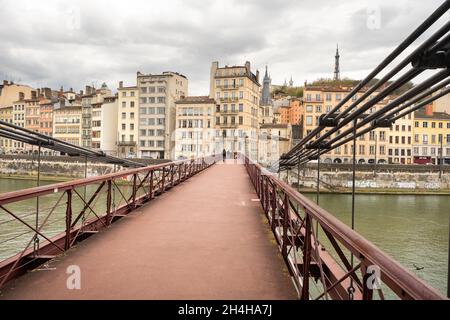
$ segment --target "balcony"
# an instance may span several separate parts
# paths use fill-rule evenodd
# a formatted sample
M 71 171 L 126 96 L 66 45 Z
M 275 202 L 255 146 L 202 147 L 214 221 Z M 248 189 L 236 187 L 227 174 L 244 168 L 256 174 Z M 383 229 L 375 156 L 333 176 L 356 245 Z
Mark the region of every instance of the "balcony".
M 219 124 L 220 128 L 238 128 L 238 124 L 236 122 L 235 124 L 227 123 L 226 124 L 222 123 L 223 124 Z
M 118 141 L 118 146 L 136 146 L 136 141 Z
M 221 114 L 234 115 L 235 115 L 239 113 L 239 111 L 237 110 L 221 110 L 219 111 Z
M 228 97 L 226 98 L 220 98 L 220 102 L 224 103 L 227 102 L 238 102 L 239 100 L 239 98 L 237 97 Z
M 243 84 L 241 85 L 237 84 L 233 85 L 226 85 L 222 84 L 220 85 L 216 85 L 217 90 L 218 89 L 225 90 L 234 90 L 239 89 L 239 88 L 244 86 Z

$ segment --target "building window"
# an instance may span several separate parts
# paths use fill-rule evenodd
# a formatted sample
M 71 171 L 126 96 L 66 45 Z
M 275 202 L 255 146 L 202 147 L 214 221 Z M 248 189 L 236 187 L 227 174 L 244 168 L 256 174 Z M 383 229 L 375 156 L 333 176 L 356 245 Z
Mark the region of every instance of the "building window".
M 428 123 L 427 122 L 423 122 L 423 128 L 427 128 L 428 127 Z

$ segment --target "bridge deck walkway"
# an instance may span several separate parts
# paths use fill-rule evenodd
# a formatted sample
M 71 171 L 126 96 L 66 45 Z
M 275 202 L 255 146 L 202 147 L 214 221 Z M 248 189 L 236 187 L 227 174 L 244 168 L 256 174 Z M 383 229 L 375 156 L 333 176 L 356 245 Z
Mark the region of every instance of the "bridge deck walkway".
M 295 299 L 296 294 L 286 268 L 265 220 L 262 209 L 243 165 L 235 164 L 230 160 L 225 164 L 217 164 L 165 193 L 114 224 L 71 249 L 42 267 L 8 283 L 0 299 Z M 67 268 L 71 265 L 79 266 L 81 273 L 81 290 L 67 290 Z

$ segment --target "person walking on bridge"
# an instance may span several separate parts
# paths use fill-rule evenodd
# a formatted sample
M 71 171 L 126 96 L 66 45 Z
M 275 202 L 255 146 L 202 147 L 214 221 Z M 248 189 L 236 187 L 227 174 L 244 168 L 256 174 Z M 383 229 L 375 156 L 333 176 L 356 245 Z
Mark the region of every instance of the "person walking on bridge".
M 226 156 L 227 154 L 225 149 L 224 148 L 222 153 L 223 157 L 223 162 L 225 163 Z

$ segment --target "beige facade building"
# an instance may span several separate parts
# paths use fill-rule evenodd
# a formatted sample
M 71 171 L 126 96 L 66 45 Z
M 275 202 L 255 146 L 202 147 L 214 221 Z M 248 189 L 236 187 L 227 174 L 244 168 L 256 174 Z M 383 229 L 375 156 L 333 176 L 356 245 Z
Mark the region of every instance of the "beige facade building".
M 4 107 L 0 108 L 0 120 L 4 122 L 11 123 L 12 125 L 13 121 L 13 115 L 12 117 L 13 111 L 13 106 L 8 106 L 10 107 Z M 13 149 L 13 140 L 1 137 L 0 138 L 0 154 L 3 153 L 10 153 Z
M 212 155 L 215 151 L 215 142 L 216 138 L 215 131 L 215 112 L 216 104 L 215 100 L 207 96 L 191 96 L 183 98 L 176 102 L 176 123 L 177 127 L 175 135 L 176 139 L 175 144 L 175 159 L 185 159 L 202 157 Z
M 259 72 L 252 73 L 250 63 L 248 61 L 242 66 L 229 66 L 219 67 L 219 62 L 213 62 L 211 67 L 210 82 L 210 98 L 216 99 L 216 143 L 215 152 L 219 153 L 224 149 L 229 152 L 244 152 L 248 151 L 251 158 L 257 159 L 258 137 L 259 125 L 262 112 L 260 109 L 260 93 Z
M 443 112 L 436 112 L 433 105 L 427 105 L 424 109 L 416 111 L 414 115 L 413 140 L 413 162 L 417 164 L 440 164 L 442 158 L 444 164 L 450 164 L 450 114 Z
M 93 143 L 92 136 L 92 114 L 94 105 L 98 106 L 98 105 L 103 103 L 104 97 L 109 97 L 113 95 L 111 91 L 104 82 L 99 90 L 91 86 L 86 86 L 85 91 L 81 98 L 82 112 L 82 146 L 89 149 L 94 148 Z M 71 102 L 74 95 L 69 94 L 72 93 L 70 92 L 64 96 L 67 99 Z
M 54 117 L 53 126 L 53 136 L 56 138 L 75 145 L 80 146 L 82 145 L 81 133 L 82 131 L 82 108 L 81 103 L 75 103 L 72 105 L 62 107 L 54 110 L 53 113 Z
M 145 158 L 175 159 L 175 126 L 176 110 L 175 101 L 179 100 L 182 96 L 186 96 L 188 91 L 188 79 L 183 75 L 173 72 L 164 72 L 161 74 L 144 74 L 137 72 L 137 85 L 139 92 L 139 114 L 132 115 L 139 118 L 138 126 L 139 134 L 138 156 Z M 135 121 L 131 117 L 132 113 L 130 113 L 130 120 Z
M 13 106 L 14 102 L 23 99 L 31 99 L 31 90 L 35 90 L 29 86 L 25 85 L 17 84 L 4 80 L 0 87 L 0 108 Z
M 433 102 L 433 106 L 434 112 L 438 112 L 450 114 L 450 94 L 447 94 L 438 99 Z M 443 90 L 446 88 L 442 89 Z
M 117 129 L 118 132 L 117 137 L 117 148 L 119 157 L 133 157 L 137 155 L 138 145 L 137 146 L 138 137 L 139 93 L 137 86 L 125 87 L 123 86 L 123 82 L 119 82 L 118 95 L 118 99 L 117 118 L 118 122 Z M 148 111 L 144 107 L 145 112 Z
M 260 128 L 259 138 L 258 145 L 258 162 L 265 166 L 270 167 L 274 163 L 278 161 L 281 155 L 289 151 L 292 147 L 292 126 L 289 124 L 263 124 Z
M 411 113 L 397 120 L 389 130 L 388 162 L 388 163 L 393 164 L 412 164 L 413 160 L 412 149 L 413 133 L 414 113 Z
M 102 98 L 103 102 L 93 103 L 92 106 L 92 150 L 102 151 L 109 155 L 117 155 L 117 134 L 116 136 L 118 121 L 117 117 L 118 115 L 118 111 L 117 96 L 112 96 L 106 97 L 106 96 Z
M 327 87 L 323 86 L 305 86 L 304 91 L 304 99 L 303 104 L 304 106 L 303 137 L 310 133 L 318 124 L 319 116 L 328 112 L 335 106 L 350 92 L 352 88 L 340 86 Z M 389 128 L 378 128 L 369 133 L 365 134 L 357 138 L 356 145 L 356 162 L 361 163 L 388 163 L 388 157 Z M 326 162 L 343 163 L 350 163 L 352 159 L 352 141 L 327 153 L 322 156 L 322 161 Z M 362 95 L 365 91 L 361 91 L 349 101 L 343 105 L 340 110 L 344 110 L 356 100 L 358 96 Z M 370 109 L 367 113 L 372 113 L 384 106 L 388 101 L 383 101 Z M 351 128 L 353 124 L 348 124 L 340 132 Z M 323 132 L 327 132 L 332 128 L 328 128 Z M 369 96 L 369 99 L 373 96 Z

